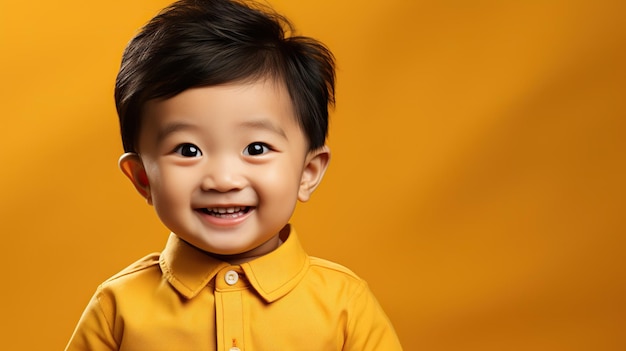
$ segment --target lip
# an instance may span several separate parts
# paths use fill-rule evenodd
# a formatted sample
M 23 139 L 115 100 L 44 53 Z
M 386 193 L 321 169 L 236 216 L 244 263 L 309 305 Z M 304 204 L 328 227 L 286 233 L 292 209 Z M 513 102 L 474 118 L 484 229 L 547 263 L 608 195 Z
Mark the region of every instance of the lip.
M 236 226 L 245 221 L 257 208 L 253 206 L 247 206 L 237 205 L 227 206 L 222 205 L 218 206 L 211 206 L 203 208 L 198 208 L 194 210 L 203 221 L 211 225 L 221 227 L 231 227 Z M 237 209 L 240 211 L 233 211 L 233 209 Z M 219 208 L 219 212 L 215 210 Z

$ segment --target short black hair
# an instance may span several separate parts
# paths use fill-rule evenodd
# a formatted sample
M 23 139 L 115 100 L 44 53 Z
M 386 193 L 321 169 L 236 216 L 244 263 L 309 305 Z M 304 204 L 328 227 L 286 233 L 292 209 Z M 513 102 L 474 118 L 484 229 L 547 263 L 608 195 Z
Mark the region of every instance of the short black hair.
M 328 132 L 328 107 L 334 105 L 335 83 L 335 59 L 330 50 L 322 43 L 312 38 L 294 35 L 294 27 L 285 17 L 262 5 L 238 0 L 180 0 L 165 8 L 144 26 L 129 43 L 124 52 L 115 87 L 115 100 L 125 152 L 137 152 L 137 139 L 142 121 L 142 108 L 148 100 L 170 98 L 190 88 L 239 82 L 271 77 L 284 82 L 292 101 L 298 122 L 308 140 L 309 151 L 324 145 Z

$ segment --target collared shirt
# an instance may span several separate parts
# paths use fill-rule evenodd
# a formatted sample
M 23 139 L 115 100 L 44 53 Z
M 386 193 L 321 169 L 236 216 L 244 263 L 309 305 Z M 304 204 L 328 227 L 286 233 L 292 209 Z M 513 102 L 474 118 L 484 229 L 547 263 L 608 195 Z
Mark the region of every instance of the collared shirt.
M 163 252 L 145 257 L 104 282 L 97 290 L 83 314 L 65 351 L 82 350 L 163 350 L 278 351 L 376 350 L 387 351 L 402 350 L 397 337 L 388 319 L 363 280 L 343 266 L 324 260 L 308 256 L 302 248 L 293 228 L 282 245 L 271 253 L 240 265 L 231 265 L 210 256 L 171 234 Z

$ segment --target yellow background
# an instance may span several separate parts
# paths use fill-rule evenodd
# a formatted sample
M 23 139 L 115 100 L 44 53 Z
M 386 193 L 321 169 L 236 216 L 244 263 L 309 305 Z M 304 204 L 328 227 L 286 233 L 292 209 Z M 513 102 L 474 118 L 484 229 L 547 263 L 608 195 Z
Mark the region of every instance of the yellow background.
M 387 0 L 383 1 L 271 0 L 275 7 L 293 20 L 302 34 L 319 38 L 330 46 L 338 58 L 338 106 L 332 117 L 330 142 L 334 157 L 326 179 L 310 203 L 298 208 L 294 221 L 309 252 L 347 265 L 368 281 L 396 327 L 406 350 L 626 350 L 625 202 L 626 30 L 623 1 L 451 1 Z M 1 280 L 2 350 L 62 350 L 90 296 L 101 281 L 148 252 L 161 250 L 168 233 L 115 166 L 121 150 L 112 92 L 122 50 L 136 29 L 168 1 L 1 1 L 0 6 L 0 94 L 2 110 L 0 148 L 0 222 L 2 226 Z

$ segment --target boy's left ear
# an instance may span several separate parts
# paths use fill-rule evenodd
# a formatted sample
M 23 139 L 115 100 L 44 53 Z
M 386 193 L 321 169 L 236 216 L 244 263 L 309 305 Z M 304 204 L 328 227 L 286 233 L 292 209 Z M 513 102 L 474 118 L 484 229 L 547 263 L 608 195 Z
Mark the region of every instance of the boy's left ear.
M 330 149 L 325 145 L 317 149 L 309 152 L 306 157 L 298 194 L 298 198 L 300 201 L 305 202 L 309 200 L 311 195 L 320 183 L 328 166 L 330 159 Z

